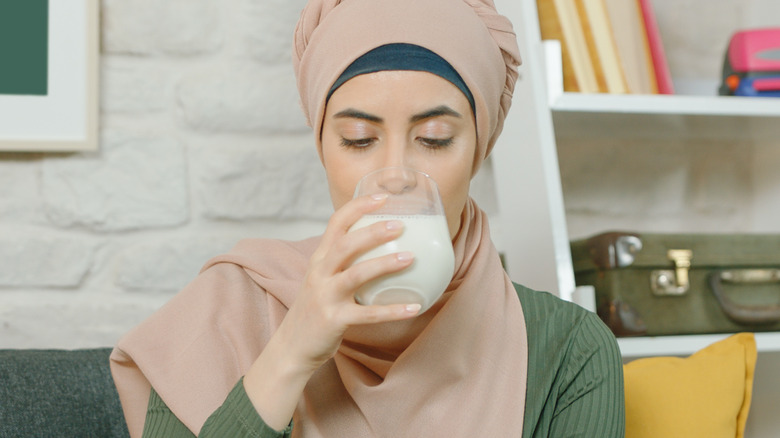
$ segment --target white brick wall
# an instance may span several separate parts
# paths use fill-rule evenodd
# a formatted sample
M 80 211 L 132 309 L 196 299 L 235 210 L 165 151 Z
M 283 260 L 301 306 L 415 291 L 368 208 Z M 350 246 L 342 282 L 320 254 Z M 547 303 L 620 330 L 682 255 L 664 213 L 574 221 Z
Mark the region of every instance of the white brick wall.
M 319 233 L 331 209 L 323 173 L 299 108 L 290 61 L 291 31 L 305 0 L 102 0 L 101 137 L 99 152 L 75 154 L 0 154 L 0 347 L 75 347 L 112 345 L 118 337 L 161 305 L 196 275 L 205 260 L 230 248 L 241 237 L 258 236 L 296 239 Z M 571 235 L 600 231 L 605 222 L 629 229 L 685 229 L 695 225 L 703 229 L 778 229 L 770 215 L 754 213 L 769 208 L 778 214 L 780 178 L 775 175 L 780 156 L 775 145 L 745 145 L 725 142 L 714 144 L 675 145 L 660 144 L 652 151 L 598 145 L 561 144 L 561 162 Z M 751 23 L 779 25 L 776 0 L 723 0 L 714 8 L 709 0 L 655 0 L 673 71 L 680 77 L 702 76 L 717 82 L 728 30 Z M 491 216 L 497 212 L 489 163 L 474 183 L 474 194 Z
M 157 308 L 194 277 L 206 259 L 230 249 L 239 238 L 254 236 L 300 238 L 319 233 L 331 210 L 323 173 L 299 107 L 290 60 L 292 30 L 304 1 L 278 0 L 103 0 L 102 5 L 101 108 L 100 150 L 95 153 L 61 154 L 0 154 L 0 347 L 69 347 L 112 345 L 118 337 Z

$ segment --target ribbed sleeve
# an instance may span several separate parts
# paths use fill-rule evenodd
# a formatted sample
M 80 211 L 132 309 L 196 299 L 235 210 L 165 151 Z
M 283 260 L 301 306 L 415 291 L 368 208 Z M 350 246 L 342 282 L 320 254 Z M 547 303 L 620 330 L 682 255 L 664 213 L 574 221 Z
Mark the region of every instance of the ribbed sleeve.
M 537 292 L 517 286 L 518 294 L 522 302 L 527 325 L 529 348 L 528 379 L 523 437 L 533 438 L 550 437 L 586 437 L 615 438 L 624 436 L 625 423 L 622 366 L 622 359 L 614 336 L 595 314 L 587 311 L 574 304 L 563 301 L 547 293 Z
M 254 408 L 244 389 L 242 378 L 231 391 L 222 406 L 213 413 L 203 426 L 198 436 L 202 438 L 287 438 L 291 435 L 292 423 L 283 431 L 276 431 L 266 424 Z M 170 438 L 193 438 L 195 435 L 181 423 L 165 404 L 156 392 L 152 389 L 144 429 L 143 436 L 153 438 L 161 437 Z
M 170 410 L 157 393 L 152 388 L 148 404 L 143 433 L 144 438 L 151 438 L 164 437 L 177 438 L 184 437 L 191 438 L 195 435 L 182 423 L 178 419 Z

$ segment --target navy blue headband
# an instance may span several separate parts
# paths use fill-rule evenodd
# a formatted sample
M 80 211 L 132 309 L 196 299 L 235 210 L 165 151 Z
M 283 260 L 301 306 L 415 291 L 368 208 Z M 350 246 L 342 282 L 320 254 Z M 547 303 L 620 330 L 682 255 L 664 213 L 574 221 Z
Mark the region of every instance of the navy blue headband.
M 460 89 L 467 98 L 471 106 L 472 112 L 476 115 L 474 98 L 467 86 L 455 69 L 445 60 L 435 53 L 420 46 L 403 43 L 395 43 L 380 46 L 366 53 L 350 64 L 334 83 L 327 94 L 326 102 L 338 88 L 350 79 L 356 76 L 369 73 L 392 70 L 423 71 L 435 74 L 447 80 Z

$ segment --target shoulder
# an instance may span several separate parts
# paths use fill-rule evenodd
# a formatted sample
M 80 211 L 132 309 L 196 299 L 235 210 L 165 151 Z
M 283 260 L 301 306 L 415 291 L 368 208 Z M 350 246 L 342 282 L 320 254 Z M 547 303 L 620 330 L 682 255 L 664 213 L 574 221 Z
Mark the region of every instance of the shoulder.
M 556 345 L 560 348 L 567 349 L 577 347 L 581 348 L 604 349 L 617 351 L 617 345 L 614 335 L 595 313 L 589 311 L 574 303 L 563 300 L 553 294 L 546 292 L 536 291 L 515 283 L 515 288 L 522 306 L 529 339 L 529 347 L 539 345 Z
M 565 409 L 578 405 L 577 400 L 589 401 L 588 394 L 600 400 L 622 400 L 622 361 L 616 339 L 612 333 L 596 314 L 547 292 L 540 292 L 515 284 L 525 317 L 528 343 L 528 366 L 529 374 L 527 386 L 525 420 L 531 429 L 542 434 L 532 436 L 547 436 L 544 431 L 550 432 L 556 425 L 556 420 Z M 603 398 L 597 394 L 606 394 Z
M 522 305 L 524 316 L 529 330 L 539 329 L 538 325 L 553 326 L 558 331 L 566 331 L 573 330 L 585 320 L 600 320 L 595 314 L 574 303 L 564 300 L 548 292 L 537 291 L 518 284 L 513 283 L 519 299 Z
M 254 238 L 240 240 L 230 251 L 212 258 L 202 267 L 202 272 L 214 266 L 222 263 L 233 264 L 265 276 L 271 275 L 276 277 L 285 276 L 292 278 L 301 278 L 311 255 L 319 243 L 321 237 L 318 236 L 298 241 L 290 241 L 278 239 Z

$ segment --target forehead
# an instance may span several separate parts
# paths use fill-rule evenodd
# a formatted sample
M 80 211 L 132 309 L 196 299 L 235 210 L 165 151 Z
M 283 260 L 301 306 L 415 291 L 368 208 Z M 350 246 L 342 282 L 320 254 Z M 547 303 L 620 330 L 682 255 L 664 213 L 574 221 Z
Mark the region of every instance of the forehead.
M 326 115 L 350 106 L 359 105 L 363 107 L 375 107 L 379 109 L 390 109 L 389 104 L 394 108 L 404 107 L 410 110 L 426 108 L 432 105 L 448 105 L 464 113 L 470 112 L 470 105 L 467 98 L 460 89 L 447 80 L 435 74 L 424 71 L 388 70 L 359 75 L 352 78 L 336 89 L 328 102 L 326 109 Z

